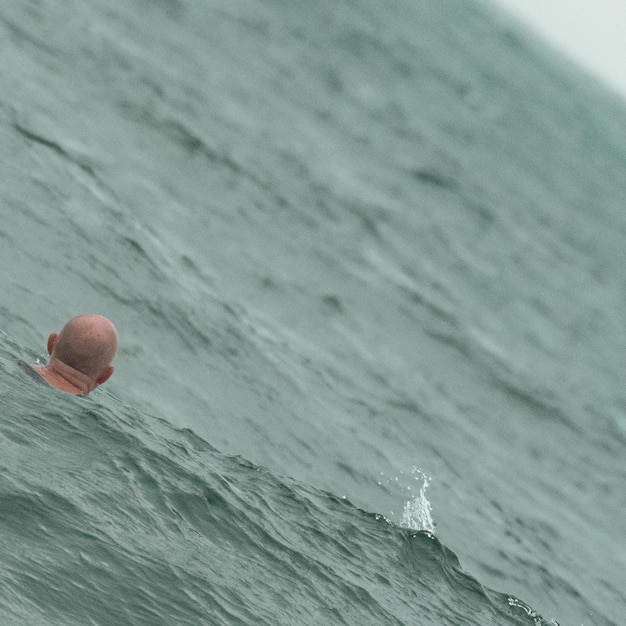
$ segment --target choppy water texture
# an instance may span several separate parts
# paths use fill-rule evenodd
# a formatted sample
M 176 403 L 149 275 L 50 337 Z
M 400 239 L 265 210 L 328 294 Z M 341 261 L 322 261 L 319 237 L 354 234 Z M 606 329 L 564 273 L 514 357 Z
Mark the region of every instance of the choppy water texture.
M 0 622 L 7 625 L 228 624 L 619 625 L 626 617 L 625 366 L 626 106 L 489 7 L 467 0 L 318 0 L 96 0 L 60 2 L 31 0 L 0 5 L 0 339 L 0 535 Z M 122 339 L 113 379 L 87 399 L 69 396 L 35 383 L 22 364 L 45 358 L 45 338 L 74 314 L 94 311 L 110 316 Z

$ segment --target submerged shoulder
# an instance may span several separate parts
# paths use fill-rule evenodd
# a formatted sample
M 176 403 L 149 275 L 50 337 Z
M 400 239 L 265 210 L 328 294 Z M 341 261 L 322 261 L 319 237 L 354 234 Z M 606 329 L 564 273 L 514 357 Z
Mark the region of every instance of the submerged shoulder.
M 84 392 L 78 385 L 74 384 L 69 380 L 57 372 L 48 367 L 35 364 L 30 366 L 32 376 L 40 381 L 64 392 L 78 395 Z
M 28 376 L 32 379 L 41 384 L 48 384 L 46 379 L 42 372 L 44 368 L 43 366 L 36 364 L 32 364 L 22 361 L 19 364 L 22 371 Z

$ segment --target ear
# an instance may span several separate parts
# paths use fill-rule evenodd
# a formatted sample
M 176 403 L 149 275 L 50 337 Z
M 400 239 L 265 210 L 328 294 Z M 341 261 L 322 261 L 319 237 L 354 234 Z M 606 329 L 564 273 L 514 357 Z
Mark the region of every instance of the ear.
M 53 349 L 58 337 L 58 333 L 51 333 L 49 336 L 47 343 L 47 349 L 49 354 L 52 355 L 52 353 Z
M 102 384 L 110 378 L 114 371 L 114 367 L 112 366 L 107 366 L 96 380 L 97 384 L 100 385 Z

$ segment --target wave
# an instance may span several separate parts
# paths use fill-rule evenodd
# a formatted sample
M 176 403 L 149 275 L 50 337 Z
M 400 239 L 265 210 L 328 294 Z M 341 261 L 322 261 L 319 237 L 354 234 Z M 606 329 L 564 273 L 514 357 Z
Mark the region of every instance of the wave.
M 188 429 L 175 429 L 167 421 L 125 406 L 114 396 L 101 390 L 88 398 L 65 395 L 35 383 L 22 365 L 34 356 L 4 336 L 0 353 L 0 396 L 4 402 L 0 426 L 4 466 L 0 483 L 0 531 L 5 538 L 0 579 L 4 590 L 0 603 L 4 624 L 174 624 L 426 624 L 544 624 L 543 620 L 521 601 L 486 589 L 462 570 L 455 555 L 431 532 L 393 525 L 384 516 L 356 508 L 347 499 L 273 473 L 242 458 L 222 454 Z

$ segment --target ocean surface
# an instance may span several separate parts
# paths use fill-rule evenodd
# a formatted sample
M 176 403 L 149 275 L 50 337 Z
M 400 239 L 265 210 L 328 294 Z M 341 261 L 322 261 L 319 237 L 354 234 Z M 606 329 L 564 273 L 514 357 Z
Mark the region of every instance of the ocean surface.
M 626 103 L 489 5 L 461 0 L 23 0 L 0 3 L 0 618 L 1 626 L 360 625 L 621 626 L 626 614 Z M 46 338 L 75 314 L 106 314 L 119 328 L 120 346 L 112 379 L 86 398 L 63 394 L 32 378 L 27 364 L 46 360 Z

